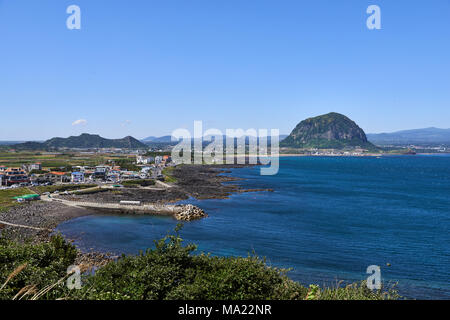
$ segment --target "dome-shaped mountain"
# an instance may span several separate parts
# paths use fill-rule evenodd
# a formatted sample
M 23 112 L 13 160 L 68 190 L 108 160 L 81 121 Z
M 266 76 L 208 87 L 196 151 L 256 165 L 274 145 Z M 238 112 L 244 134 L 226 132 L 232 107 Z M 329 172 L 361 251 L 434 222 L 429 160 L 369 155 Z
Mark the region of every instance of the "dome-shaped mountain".
M 336 149 L 340 149 L 350 147 L 359 147 L 369 149 L 377 148 L 369 142 L 363 130 L 353 121 L 347 117 L 341 114 L 332 112 L 327 114 L 307 119 L 299 123 L 287 138 L 280 143 L 280 147 L 301 148 Z

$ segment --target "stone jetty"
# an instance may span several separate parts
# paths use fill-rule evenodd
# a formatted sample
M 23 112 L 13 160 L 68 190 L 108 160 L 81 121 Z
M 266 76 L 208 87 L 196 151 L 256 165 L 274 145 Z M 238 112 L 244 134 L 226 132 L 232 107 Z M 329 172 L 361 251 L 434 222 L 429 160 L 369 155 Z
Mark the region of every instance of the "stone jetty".
M 181 205 L 157 204 L 143 204 L 139 205 L 135 204 L 113 203 L 103 203 L 79 201 L 71 201 L 62 199 L 58 197 L 42 197 L 42 200 L 47 201 L 54 201 L 62 203 L 68 206 L 78 207 L 106 211 L 114 211 L 124 213 L 143 214 L 166 215 L 172 215 L 175 219 L 185 221 L 190 221 L 207 217 L 207 214 L 200 208 L 191 204 Z

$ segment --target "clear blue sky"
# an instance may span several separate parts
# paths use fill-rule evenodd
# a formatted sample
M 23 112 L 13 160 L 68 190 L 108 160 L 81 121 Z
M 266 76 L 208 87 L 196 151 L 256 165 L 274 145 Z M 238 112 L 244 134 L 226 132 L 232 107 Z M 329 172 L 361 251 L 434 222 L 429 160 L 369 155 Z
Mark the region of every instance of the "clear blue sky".
M 207 128 L 279 128 L 281 133 L 289 133 L 297 123 L 305 118 L 333 111 L 342 113 L 353 119 L 367 132 L 382 132 L 433 126 L 450 128 L 450 0 L 417 1 L 391 0 L 307 0 L 148 0 L 144 1 L 62 0 L 0 0 L 0 107 L 1 113 L 0 140 L 48 139 L 54 136 L 66 136 L 89 132 L 112 138 L 132 135 L 138 138 L 170 134 L 176 127 L 192 129 L 194 120 L 202 120 Z M 366 10 L 369 4 L 380 5 L 382 13 L 382 30 L 367 30 L 366 25 Z M 66 8 L 73 3 L 81 7 L 81 30 L 67 30 L 66 25 Z M 84 119 L 87 123 L 73 126 L 73 121 Z

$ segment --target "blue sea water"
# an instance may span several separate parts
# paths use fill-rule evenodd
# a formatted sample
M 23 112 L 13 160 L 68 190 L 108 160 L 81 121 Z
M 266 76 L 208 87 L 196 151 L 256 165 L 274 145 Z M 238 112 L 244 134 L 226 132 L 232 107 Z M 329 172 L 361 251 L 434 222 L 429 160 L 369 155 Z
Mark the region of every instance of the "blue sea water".
M 359 281 L 367 278 L 366 270 L 369 265 L 380 265 L 383 281 L 390 284 L 398 283 L 397 288 L 404 297 L 420 299 L 450 299 L 450 156 L 437 156 L 359 157 L 284 157 L 280 159 L 280 172 L 274 176 L 260 176 L 258 167 L 232 169 L 231 175 L 245 179 L 237 183 L 247 188 L 273 188 L 275 192 L 258 192 L 234 194 L 228 199 L 198 200 L 191 199 L 187 201 L 203 208 L 210 216 L 205 219 L 186 223 L 181 233 L 186 242 L 196 242 L 200 251 L 226 256 L 246 256 L 252 252 L 265 257 L 270 265 L 292 269 L 288 274 L 292 278 L 305 284 L 336 285 L 337 281 Z M 74 219 L 61 224 L 57 229 L 67 237 L 73 239 L 81 249 L 133 254 L 153 245 L 153 241 L 172 231 L 178 222 L 169 217 L 93 215 Z

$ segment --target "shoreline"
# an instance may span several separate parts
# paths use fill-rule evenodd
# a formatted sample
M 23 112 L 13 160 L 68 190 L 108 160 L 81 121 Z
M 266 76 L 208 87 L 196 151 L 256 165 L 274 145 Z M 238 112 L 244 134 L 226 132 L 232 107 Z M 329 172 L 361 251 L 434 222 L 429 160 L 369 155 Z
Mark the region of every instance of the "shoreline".
M 237 181 L 242 179 L 220 175 L 224 173 L 228 173 L 230 168 L 240 168 L 253 165 L 184 165 L 174 170 L 174 176 L 178 182 L 170 188 L 163 190 L 135 189 L 127 189 L 124 197 L 132 197 L 128 200 L 132 200 L 137 197 L 143 200 L 151 200 L 161 204 L 170 204 L 189 199 L 191 197 L 197 199 L 227 199 L 232 193 L 259 191 L 263 190 L 244 189 L 234 184 L 223 184 L 226 182 Z M 0 234 L 12 240 L 20 242 L 30 241 L 34 244 L 48 242 L 58 226 L 62 223 L 73 219 L 92 215 L 101 216 L 112 212 L 69 206 L 57 201 L 46 201 L 41 200 L 15 206 L 5 211 L 0 211 L 0 220 L 8 224 L 0 224 Z M 78 254 L 75 263 L 91 268 L 100 267 L 117 259 L 116 255 L 99 251 L 94 249 L 88 251 L 77 248 Z M 112 190 L 107 192 L 83 196 L 88 199 L 92 195 L 96 202 L 111 201 L 118 203 L 119 194 L 113 194 L 118 190 Z M 64 237 L 68 243 L 72 243 L 76 240 Z M 119 215 L 136 215 L 131 213 L 123 213 Z
M 60 195 L 61 199 L 70 200 L 94 201 L 101 203 L 117 203 L 122 200 L 135 200 L 160 204 L 172 204 L 191 198 L 200 200 L 207 199 L 225 199 L 234 193 L 258 191 L 274 191 L 270 189 L 255 190 L 242 188 L 234 184 L 224 184 L 224 182 L 238 181 L 242 179 L 220 175 L 224 173 L 229 173 L 231 168 L 240 168 L 253 165 L 228 165 L 183 165 L 175 168 L 172 175 L 177 179 L 177 183 L 170 188 L 162 190 L 157 190 L 126 188 L 96 194 L 76 195 Z M 0 212 L 0 220 L 8 224 L 0 224 L 0 230 L 15 240 L 22 241 L 30 240 L 37 243 L 48 240 L 59 224 L 72 219 L 90 215 L 104 215 L 106 211 L 93 209 L 74 207 L 55 201 L 45 201 L 41 200 L 15 206 L 6 211 Z M 126 212 L 125 215 L 135 215 Z

